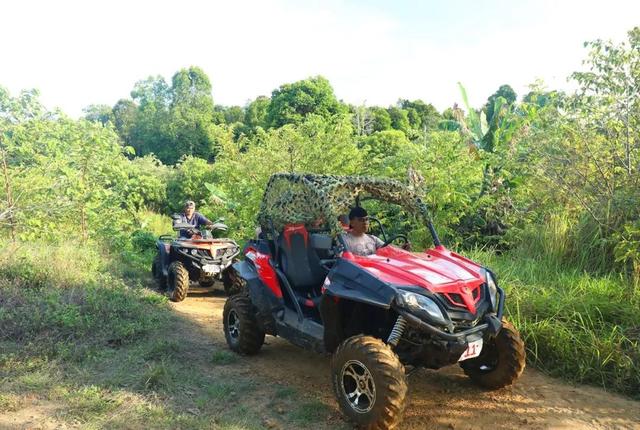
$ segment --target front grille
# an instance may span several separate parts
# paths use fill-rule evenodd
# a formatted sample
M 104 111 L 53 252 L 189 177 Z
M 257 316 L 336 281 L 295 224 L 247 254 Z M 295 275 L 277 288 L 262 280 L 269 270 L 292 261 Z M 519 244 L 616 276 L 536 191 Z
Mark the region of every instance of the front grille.
M 457 293 L 437 293 L 443 300 L 448 307 L 452 306 L 466 308 L 464 301 L 461 295 Z M 482 298 L 485 284 L 481 284 L 473 288 L 471 292 L 474 303 L 478 303 Z
M 444 295 L 449 299 L 450 302 L 457 306 L 465 306 L 464 303 L 463 299 L 461 295 L 456 293 L 448 293 Z

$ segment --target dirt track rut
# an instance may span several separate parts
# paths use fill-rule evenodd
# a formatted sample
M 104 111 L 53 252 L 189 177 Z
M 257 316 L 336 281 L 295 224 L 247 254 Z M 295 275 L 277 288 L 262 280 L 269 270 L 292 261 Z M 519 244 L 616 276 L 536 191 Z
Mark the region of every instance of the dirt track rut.
M 410 376 L 410 402 L 400 429 L 476 429 L 481 428 L 504 429 L 640 429 L 640 403 L 593 387 L 572 385 L 546 376 L 529 367 L 521 379 L 512 387 L 493 392 L 483 391 L 473 385 L 456 365 L 439 371 L 419 370 Z M 242 358 L 251 369 L 263 377 L 279 383 L 287 383 L 301 392 L 314 393 L 319 399 L 336 406 L 330 386 L 328 357 L 305 351 L 281 339 L 268 336 L 264 347 L 257 356 Z M 176 312 L 200 326 L 209 337 L 209 341 L 218 346 L 225 346 L 221 317 L 225 298 L 220 296 L 190 296 L 183 302 L 173 305 Z

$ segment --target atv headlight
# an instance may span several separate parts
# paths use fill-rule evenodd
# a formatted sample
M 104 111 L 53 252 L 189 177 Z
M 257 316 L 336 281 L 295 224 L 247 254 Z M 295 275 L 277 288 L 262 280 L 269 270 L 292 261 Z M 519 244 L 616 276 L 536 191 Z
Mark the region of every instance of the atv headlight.
M 489 295 L 493 311 L 496 311 L 497 307 L 497 285 L 493 276 L 490 272 L 486 272 L 486 280 L 489 293 Z
M 438 306 L 431 298 L 418 294 L 401 290 L 396 298 L 398 304 L 413 314 L 422 318 L 444 325 L 449 323 Z

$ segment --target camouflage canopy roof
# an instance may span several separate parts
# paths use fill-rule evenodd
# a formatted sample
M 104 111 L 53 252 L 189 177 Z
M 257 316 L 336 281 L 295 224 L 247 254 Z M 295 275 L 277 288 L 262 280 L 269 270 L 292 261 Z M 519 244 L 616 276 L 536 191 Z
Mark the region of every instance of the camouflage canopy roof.
M 309 226 L 328 226 L 335 234 L 342 231 L 337 219 L 339 215 L 347 214 L 356 203 L 356 198 L 371 198 L 397 204 L 428 221 L 428 212 L 426 206 L 413 190 L 397 180 L 359 176 L 344 176 L 278 173 L 271 176 L 266 188 L 257 220 L 264 230 L 269 228 L 269 219 L 276 230 L 280 230 L 288 223 L 303 223 Z

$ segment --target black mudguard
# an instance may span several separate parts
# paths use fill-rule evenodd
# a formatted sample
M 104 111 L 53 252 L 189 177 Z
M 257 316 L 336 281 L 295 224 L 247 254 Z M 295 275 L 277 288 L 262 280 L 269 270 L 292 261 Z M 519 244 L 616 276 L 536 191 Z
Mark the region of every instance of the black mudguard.
M 247 289 L 253 305 L 257 308 L 257 313 L 258 321 L 266 333 L 276 335 L 276 328 L 274 314 L 282 312 L 284 305 L 283 298 L 278 299 L 260 279 L 254 265 L 248 260 L 235 262 L 232 266 L 236 271 L 246 282 Z

